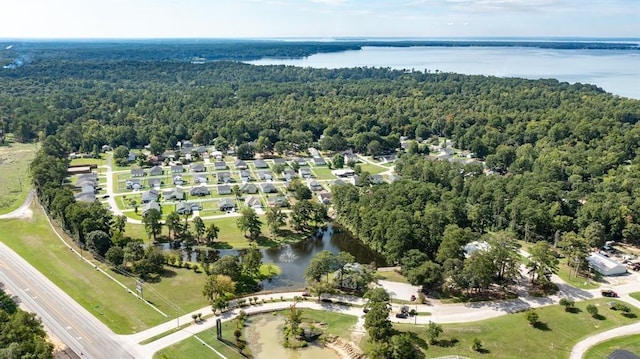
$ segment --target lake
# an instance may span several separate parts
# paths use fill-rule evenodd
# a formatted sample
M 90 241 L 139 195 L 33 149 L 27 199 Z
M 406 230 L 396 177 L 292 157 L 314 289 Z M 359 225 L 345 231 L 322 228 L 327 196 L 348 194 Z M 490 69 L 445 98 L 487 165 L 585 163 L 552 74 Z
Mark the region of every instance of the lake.
M 318 54 L 299 59 L 264 59 L 246 62 L 255 65 L 288 65 L 317 68 L 374 67 L 388 67 L 394 69 L 406 69 L 438 71 L 475 75 L 485 75 L 501 77 L 518 77 L 530 79 L 554 78 L 564 82 L 574 83 L 578 82 L 593 84 L 613 94 L 631 98 L 640 99 L 640 51 L 608 50 L 569 50 L 511 47 L 364 47 L 360 50 Z

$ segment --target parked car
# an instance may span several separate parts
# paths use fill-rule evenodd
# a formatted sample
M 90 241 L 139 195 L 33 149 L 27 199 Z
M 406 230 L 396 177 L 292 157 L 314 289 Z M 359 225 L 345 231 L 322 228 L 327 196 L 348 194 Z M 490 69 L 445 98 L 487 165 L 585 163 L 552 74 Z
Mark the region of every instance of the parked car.
M 607 297 L 618 297 L 618 295 L 615 291 L 611 290 L 601 290 L 601 292 L 602 296 Z
M 416 296 L 415 295 L 411 295 L 411 299 L 410 297 L 411 301 L 415 301 L 416 300 Z
M 408 313 L 406 313 L 400 312 L 395 315 L 396 318 L 404 319 L 408 318 Z

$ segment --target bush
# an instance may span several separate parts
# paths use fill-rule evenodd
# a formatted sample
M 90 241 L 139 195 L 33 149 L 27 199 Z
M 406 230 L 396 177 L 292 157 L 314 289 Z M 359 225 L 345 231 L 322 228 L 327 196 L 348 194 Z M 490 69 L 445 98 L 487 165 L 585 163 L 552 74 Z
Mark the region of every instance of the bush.
M 539 320 L 539 316 L 535 310 L 534 309 L 530 309 L 525 312 L 525 317 L 531 326 L 535 326 L 538 324 Z
M 575 301 L 569 298 L 562 298 L 561 300 L 560 298 L 559 304 L 563 306 L 565 309 L 565 311 L 569 311 L 575 304 Z
M 475 352 L 480 352 L 482 349 L 482 344 L 481 340 L 476 337 L 476 338 L 473 339 L 472 350 L 477 351 Z
M 591 304 L 588 304 L 586 308 L 587 312 L 594 318 L 598 316 L 598 309 L 595 305 Z

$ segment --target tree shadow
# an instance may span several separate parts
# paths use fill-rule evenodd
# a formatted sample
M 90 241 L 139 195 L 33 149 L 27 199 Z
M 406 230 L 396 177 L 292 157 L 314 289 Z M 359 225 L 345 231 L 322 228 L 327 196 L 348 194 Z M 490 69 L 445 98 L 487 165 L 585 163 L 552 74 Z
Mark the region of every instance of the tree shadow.
M 484 348 L 480 348 L 475 351 L 481 354 L 489 354 L 490 352 L 490 350 Z
M 593 317 L 591 318 L 601 321 L 606 319 L 606 317 L 600 314 L 596 314 L 591 316 Z
M 532 326 L 535 328 L 542 331 L 551 331 L 547 323 L 543 322 L 537 322 Z
M 436 341 L 435 345 L 445 348 L 450 348 L 456 346 L 459 342 L 460 341 L 456 338 L 452 338 L 448 339 L 440 339 Z
M 277 242 L 270 238 L 261 235 L 258 238 L 255 242 L 260 246 L 269 247 L 275 247 L 280 246 L 280 243 Z
M 574 314 L 580 313 L 583 311 L 579 308 L 575 307 L 570 307 L 572 308 L 568 308 L 567 307 L 566 312 Z
M 165 268 L 160 275 L 161 278 L 172 278 L 177 276 L 177 274 L 175 271 L 168 269 Z
M 227 242 L 214 242 L 212 246 L 213 248 L 218 249 L 233 249 L 233 246 L 231 245 Z
M 623 316 L 627 318 L 633 319 L 638 317 L 635 313 L 629 312 L 623 312 L 622 315 Z

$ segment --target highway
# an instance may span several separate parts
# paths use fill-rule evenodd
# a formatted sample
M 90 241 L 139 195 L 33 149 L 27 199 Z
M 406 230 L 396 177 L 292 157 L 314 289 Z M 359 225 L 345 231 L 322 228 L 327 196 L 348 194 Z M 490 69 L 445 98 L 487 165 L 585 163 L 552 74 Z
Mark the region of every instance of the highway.
M 0 242 L 0 282 L 4 283 L 6 292 L 18 297 L 22 306 L 38 315 L 47 329 L 55 336 L 70 347 L 81 358 L 95 359 L 130 358 L 137 358 L 135 345 L 125 338 L 116 335 L 38 271 L 4 244 Z

